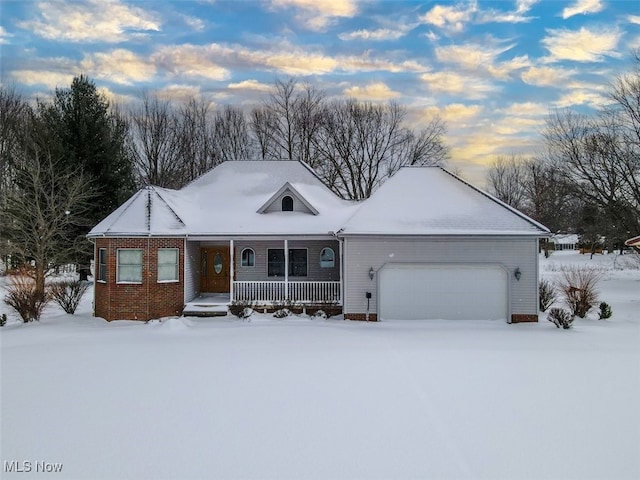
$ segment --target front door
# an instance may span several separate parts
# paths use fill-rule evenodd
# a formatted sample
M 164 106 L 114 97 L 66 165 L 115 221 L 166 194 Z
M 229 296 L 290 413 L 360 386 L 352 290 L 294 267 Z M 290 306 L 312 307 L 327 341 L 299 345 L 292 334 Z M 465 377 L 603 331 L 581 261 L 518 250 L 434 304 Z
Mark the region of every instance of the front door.
M 205 292 L 226 293 L 230 292 L 230 255 L 229 246 L 213 246 L 201 248 L 200 285 L 201 292 Z

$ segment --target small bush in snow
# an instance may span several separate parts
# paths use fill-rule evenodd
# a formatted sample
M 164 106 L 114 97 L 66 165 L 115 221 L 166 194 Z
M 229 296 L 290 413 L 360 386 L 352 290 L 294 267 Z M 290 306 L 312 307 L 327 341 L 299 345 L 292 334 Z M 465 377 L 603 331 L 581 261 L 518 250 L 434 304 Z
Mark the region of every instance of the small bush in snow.
M 545 312 L 557 299 L 557 292 L 555 287 L 552 282 L 545 279 L 541 279 L 539 283 L 539 307 L 542 312 Z
M 82 298 L 89 287 L 89 282 L 77 280 L 67 280 L 50 284 L 49 289 L 51 297 L 67 314 L 74 314 Z
M 7 320 L 7 316 L 4 312 L 1 317 L 0 315 L 0 327 L 2 327 L 6 325 Z
M 605 302 L 601 302 L 599 306 L 599 320 L 611 318 L 612 314 L 612 310 L 610 306 Z
M 50 296 L 48 292 L 40 294 L 36 291 L 35 281 L 30 277 L 23 275 L 13 275 L 10 284 L 7 288 L 8 292 L 4 299 L 5 303 L 14 309 L 20 316 L 24 323 L 34 321 L 38 321 L 44 309 L 50 300 Z
M 559 287 L 564 297 L 565 303 L 573 315 L 582 318 L 597 304 L 598 291 L 596 290 L 597 284 L 601 277 L 601 273 L 593 268 L 583 267 L 562 268 L 562 275 L 559 283 Z
M 328 317 L 326 313 L 322 310 L 316 310 L 318 311 L 314 312 L 313 317 L 319 319 L 327 319 Z
M 238 301 L 233 301 L 229 307 L 229 312 L 239 318 L 245 319 L 249 317 L 253 314 L 252 303 L 247 301 L 240 300 Z
M 567 329 L 571 328 L 573 323 L 574 317 L 568 310 L 560 308 L 552 308 L 549 312 L 547 319 L 551 322 L 555 324 L 557 328 Z
M 276 318 L 285 318 L 291 315 L 291 311 L 287 308 L 282 308 L 277 310 L 273 313 L 273 316 Z

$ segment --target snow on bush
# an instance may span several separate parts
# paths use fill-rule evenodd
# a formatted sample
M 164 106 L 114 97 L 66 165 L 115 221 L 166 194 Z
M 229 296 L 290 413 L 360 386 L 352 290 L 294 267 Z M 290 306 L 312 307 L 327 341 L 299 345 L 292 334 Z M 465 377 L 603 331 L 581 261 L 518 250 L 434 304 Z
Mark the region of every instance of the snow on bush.
M 52 299 L 68 314 L 74 314 L 82 298 L 89 287 L 89 282 L 77 280 L 63 280 L 65 281 L 56 282 L 49 285 L 49 291 Z
M 555 287 L 552 282 L 546 279 L 541 279 L 539 283 L 539 307 L 542 312 L 546 312 L 546 311 L 557 299 L 557 292 Z
M 233 301 L 229 306 L 229 312 L 235 316 L 239 318 L 244 319 L 249 318 L 253 314 L 252 303 L 247 301 L 241 300 Z
M 8 305 L 14 309 L 20 316 L 24 323 L 34 321 L 38 321 L 44 309 L 49 302 L 51 298 L 48 291 L 40 293 L 36 291 L 36 284 L 35 280 L 26 275 L 19 274 L 17 275 L 12 275 L 10 281 L 4 301 Z
M 272 314 L 276 318 L 285 318 L 291 315 L 293 313 L 287 308 L 282 308 L 277 310 Z
M 599 306 L 599 320 L 611 318 L 612 314 L 612 310 L 610 306 L 605 302 L 601 302 Z
M 564 297 L 565 303 L 573 315 L 582 318 L 597 304 L 598 298 L 597 285 L 601 277 L 601 272 L 597 269 L 586 267 L 566 267 L 561 270 L 561 277 L 558 283 L 560 289 Z
M 323 319 L 327 319 L 328 317 L 326 313 L 322 310 L 317 310 L 312 316 L 315 318 Z
M 571 328 L 573 323 L 574 317 L 568 310 L 561 308 L 552 308 L 549 312 L 547 319 L 551 322 L 555 324 L 557 328 L 567 329 Z

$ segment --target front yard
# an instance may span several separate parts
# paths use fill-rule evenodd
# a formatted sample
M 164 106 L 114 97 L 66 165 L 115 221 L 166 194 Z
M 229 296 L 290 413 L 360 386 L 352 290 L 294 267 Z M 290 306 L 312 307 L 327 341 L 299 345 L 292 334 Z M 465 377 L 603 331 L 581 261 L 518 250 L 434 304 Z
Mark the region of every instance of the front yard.
M 599 255 L 592 263 L 600 263 L 604 276 L 600 284 L 601 299 L 611 304 L 614 313 L 610 320 L 576 319 L 573 330 L 559 330 L 541 316 L 540 324 L 510 324 L 482 321 L 413 321 L 372 323 L 290 317 L 282 320 L 255 314 L 250 321 L 227 318 L 108 323 L 90 316 L 91 303 L 88 297 L 76 316 L 67 316 L 51 306 L 39 324 L 12 324 L 0 329 L 2 376 L 1 456 L 4 478 L 41 478 L 35 462 L 63 463 L 55 478 L 102 478 L 403 479 L 407 478 L 462 479 L 627 479 L 640 477 L 640 270 L 616 269 L 611 258 Z M 588 257 L 558 252 L 540 263 L 543 275 L 554 278 L 560 265 L 587 262 Z M 32 462 L 32 473 L 7 473 L 7 467 Z

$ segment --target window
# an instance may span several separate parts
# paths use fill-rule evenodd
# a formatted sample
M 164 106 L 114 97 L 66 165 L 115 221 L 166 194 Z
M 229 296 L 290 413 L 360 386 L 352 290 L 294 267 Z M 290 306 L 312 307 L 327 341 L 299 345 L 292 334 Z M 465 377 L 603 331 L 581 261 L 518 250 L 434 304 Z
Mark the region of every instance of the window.
M 142 283 L 142 249 L 117 249 L 117 283 Z
M 287 195 L 282 198 L 282 211 L 293 211 L 293 199 L 291 196 Z
M 244 248 L 246 249 L 242 250 L 241 257 L 241 266 L 244 267 L 254 267 L 255 265 L 255 253 L 253 249 L 249 248 Z
M 101 282 L 107 282 L 107 249 L 104 248 L 100 248 L 98 258 L 98 271 L 97 280 Z
M 320 268 L 333 268 L 335 265 L 335 254 L 333 249 L 329 247 L 324 247 L 320 254 Z
M 174 282 L 179 281 L 179 270 L 178 268 L 179 252 L 177 248 L 160 248 L 158 251 L 158 275 L 157 282 Z
M 289 249 L 289 267 L 288 276 L 303 277 L 307 276 L 307 249 Z M 268 249 L 268 276 L 273 277 L 284 277 L 285 268 L 284 249 Z

